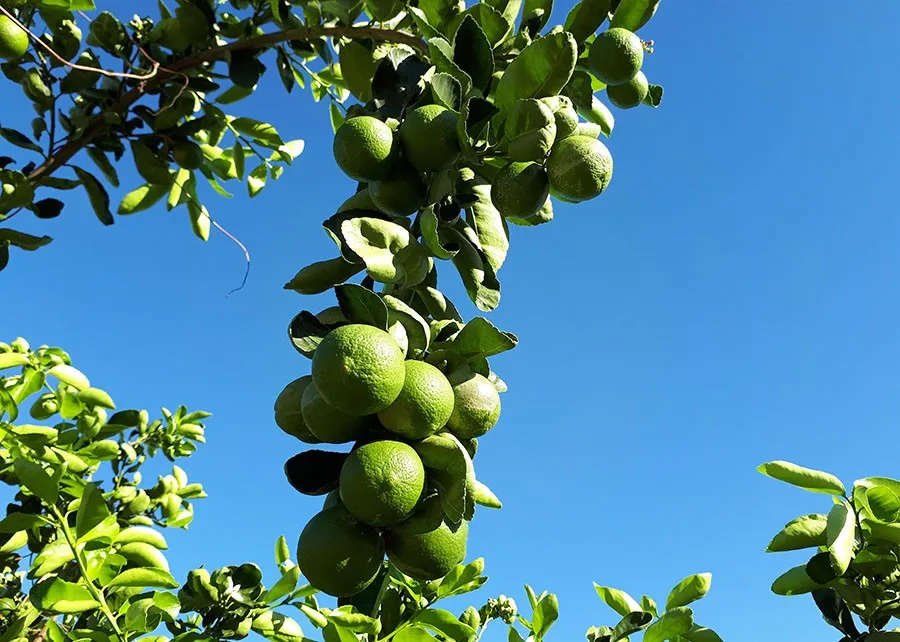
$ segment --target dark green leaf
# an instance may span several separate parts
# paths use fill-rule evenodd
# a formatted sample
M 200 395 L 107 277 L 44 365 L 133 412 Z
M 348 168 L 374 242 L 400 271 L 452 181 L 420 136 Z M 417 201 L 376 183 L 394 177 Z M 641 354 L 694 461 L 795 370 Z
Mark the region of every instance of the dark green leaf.
M 44 519 L 37 515 L 20 512 L 8 514 L 4 519 L 0 520 L 0 533 L 5 534 L 10 534 L 28 529 L 42 526 L 47 523 Z
M 723 642 L 720 636 L 714 631 L 708 628 L 698 626 L 695 624 L 692 629 L 683 635 L 682 637 L 690 642 Z
M 137 169 L 142 178 L 149 183 L 167 187 L 171 185 L 172 179 L 167 163 L 162 160 L 145 144 L 134 140 L 131 144 L 131 149 L 134 161 Z
M 812 547 L 826 546 L 826 532 L 827 516 L 822 514 L 809 514 L 797 518 L 788 523 L 772 540 L 768 546 L 765 552 L 782 552 Z
M 330 332 L 330 328 L 319 321 L 316 316 L 306 311 L 302 311 L 296 316 L 292 320 L 288 328 L 288 336 L 296 350 L 311 359 L 316 348 L 323 338 Z
M 423 10 L 420 7 L 408 5 L 408 11 L 425 40 L 441 36 L 441 34 L 428 20 L 427 16 Z
M 525 0 L 520 27 L 520 31 L 526 31 L 533 38 L 542 30 L 549 20 L 553 9 L 553 0 Z
M 866 489 L 865 494 L 869 509 L 874 517 L 880 521 L 888 523 L 897 522 L 900 517 L 900 497 L 889 487 L 883 485 L 879 485 Z
M 323 629 L 322 634 L 325 642 L 358 642 L 358 638 L 353 632 L 346 628 L 337 625 L 330 621 Z M 395 639 L 401 637 L 398 634 Z
M 461 106 L 462 94 L 462 89 L 460 83 L 454 76 L 442 72 L 438 72 L 432 77 L 431 89 L 434 100 L 445 107 L 454 111 L 459 111 Z
M 814 492 L 836 495 L 845 495 L 845 488 L 838 478 L 828 473 L 806 468 L 784 461 L 773 461 L 761 465 L 756 469 L 765 475 L 792 485 Z
M 372 82 L 377 66 L 372 50 L 355 39 L 340 45 L 339 57 L 342 73 L 348 88 L 352 94 L 362 102 L 366 103 L 372 99 Z
M 10 170 L 0 170 L 0 204 L 0 215 L 4 214 L 16 208 L 29 206 L 33 202 L 34 196 L 34 188 L 23 173 Z
M 477 237 L 480 248 L 495 274 L 499 270 L 505 261 L 509 246 L 508 230 L 504 220 L 491 201 L 491 183 L 480 177 L 476 177 L 469 186 L 475 199 L 472 205 L 466 208 L 466 220 L 474 231 Z
M 294 456 L 287 460 L 284 466 L 284 471 L 289 483 L 294 489 L 303 494 L 317 496 L 324 495 L 337 488 L 341 468 L 348 455 L 344 453 L 332 452 L 320 450 L 309 450 Z
M 495 273 L 483 253 L 478 250 L 471 240 L 455 229 L 447 229 L 447 244 L 454 243 L 459 249 L 458 253 L 453 257 L 453 262 L 460 274 L 468 295 L 481 311 L 492 311 L 499 305 L 500 297 L 500 284 Z
M 284 289 L 292 290 L 301 294 L 310 295 L 324 292 L 344 282 L 364 269 L 365 265 L 350 263 L 341 257 L 314 263 L 303 268 L 289 282 L 284 285 Z
M 329 105 L 329 111 L 330 121 L 332 126 L 333 132 L 337 132 L 338 128 L 345 122 L 345 118 L 338 107 L 333 101 Z
M 518 339 L 514 334 L 502 331 L 497 328 L 489 321 L 482 317 L 476 317 L 467 323 L 455 338 L 452 344 L 453 351 L 467 359 L 472 359 L 493 356 L 512 349 L 517 345 Z
M 49 475 L 41 466 L 18 456 L 13 462 L 14 471 L 24 487 L 37 497 L 49 505 L 55 504 L 59 494 L 59 480 L 54 476 Z
M 610 26 L 623 28 L 631 31 L 636 32 L 652 18 L 658 7 L 660 0 L 621 0 L 619 3 L 611 20 Z
M 280 78 L 287 92 L 291 93 L 296 82 L 291 62 L 288 57 L 283 48 L 279 47 L 276 50 L 277 54 L 276 59 L 276 63 Z
M 256 58 L 254 51 L 244 50 L 232 52 L 229 67 L 229 77 L 236 87 L 252 91 L 255 87 L 265 70 L 265 66 Z M 222 95 L 217 102 L 222 102 Z
M 9 245 L 28 251 L 34 251 L 49 244 L 53 239 L 48 236 L 37 237 L 29 234 L 8 228 L 0 228 L 0 244 Z
M 485 4 L 490 6 L 502 15 L 507 22 L 511 25 L 515 24 L 517 18 L 522 5 L 522 0 L 485 0 Z
M 580 0 L 569 13 L 564 24 L 564 29 L 572 34 L 579 44 L 583 44 L 586 39 L 597 31 L 608 16 L 611 4 L 611 0 Z
M 666 601 L 666 610 L 668 611 L 678 607 L 685 606 L 704 597 L 710 589 L 712 577 L 711 573 L 701 573 L 688 576 L 672 589 Z
M 492 47 L 496 47 L 504 41 L 511 33 L 513 29 L 513 23 L 509 21 L 498 11 L 488 4 L 481 2 L 470 7 L 466 10 L 465 14 L 472 16 L 481 28 Z
M 41 147 L 34 142 L 24 134 L 14 129 L 6 128 L 0 128 L 0 136 L 7 141 L 15 146 L 41 153 L 43 151 Z
M 119 187 L 120 183 L 116 170 L 105 153 L 94 147 L 90 147 L 87 151 L 87 155 L 95 164 L 104 176 L 110 183 L 113 187 Z
M 472 78 L 455 63 L 453 59 L 454 54 L 452 45 L 446 40 L 437 36 L 428 41 L 430 55 L 438 71 L 450 75 L 458 81 L 461 87 L 461 95 L 466 96 L 473 86 Z
M 115 222 L 109 207 L 110 200 L 107 192 L 103 185 L 91 174 L 76 166 L 74 170 L 85 189 L 88 195 L 91 204 L 97 218 L 105 225 L 111 225 Z
M 494 63 L 491 44 L 482 29 L 471 15 L 466 15 L 453 38 L 453 62 L 471 78 L 474 87 L 486 95 L 491 85 Z
M 616 641 L 625 639 L 629 636 L 642 630 L 653 620 L 653 616 L 649 613 L 645 612 L 633 612 L 624 616 L 615 627 L 612 634 L 612 640 Z
M 374 326 L 383 330 L 388 330 L 388 311 L 384 301 L 370 289 L 356 284 L 349 283 L 334 287 L 338 303 L 346 318 L 352 323 L 360 323 Z
M 85 487 L 81 497 L 81 502 L 76 517 L 76 535 L 79 541 L 83 541 L 83 538 L 93 529 L 105 519 L 111 515 L 106 501 L 103 496 L 103 493 L 95 483 L 88 483 Z
M 33 606 L 41 611 L 53 613 L 69 614 L 82 612 L 98 608 L 99 604 L 93 597 L 88 589 L 84 586 L 63 580 L 56 576 L 35 584 L 30 591 L 29 598 Z
M 498 83 L 494 104 L 502 113 L 507 111 L 519 100 L 525 98 L 537 98 L 557 95 L 566 86 L 574 70 L 577 56 L 577 45 L 573 37 L 565 32 L 558 32 L 536 40 L 527 46 L 509 66 Z
M 643 104 L 656 108 L 660 106 L 663 96 L 664 90 L 663 86 L 651 84 L 650 83 L 648 93 L 643 102 Z
M 38 219 L 52 219 L 58 217 L 61 213 L 64 207 L 64 203 L 57 199 L 49 198 L 34 202 L 32 209 Z

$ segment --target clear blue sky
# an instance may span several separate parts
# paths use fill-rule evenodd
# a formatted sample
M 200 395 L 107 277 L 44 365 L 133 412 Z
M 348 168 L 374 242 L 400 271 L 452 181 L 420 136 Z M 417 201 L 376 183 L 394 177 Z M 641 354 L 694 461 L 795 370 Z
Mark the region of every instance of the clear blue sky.
M 894 450 L 899 415 L 900 225 L 896 215 L 896 75 L 900 5 L 884 0 L 853 9 L 813 2 L 765 3 L 667 2 L 643 35 L 657 44 L 644 69 L 667 89 L 662 109 L 619 112 L 611 146 L 616 173 L 608 193 L 584 206 L 557 206 L 557 220 L 537 229 L 512 229 L 512 251 L 502 272 L 503 302 L 490 320 L 521 337 L 518 349 L 496 360 L 496 370 L 509 384 L 500 425 L 482 441 L 477 461 L 479 475 L 506 503 L 502 511 L 479 510 L 470 532 L 469 555 L 487 558 L 488 593 L 507 593 L 524 605 L 523 582 L 558 593 L 563 614 L 552 639 L 579 640 L 589 625 L 615 622 L 593 592 L 592 580 L 664 600 L 669 587 L 691 572 L 712 571 L 713 589 L 697 616 L 729 641 L 832 639 L 808 598 L 777 598 L 768 592 L 772 578 L 802 558 L 762 554 L 770 536 L 800 513 L 828 510 L 829 499 L 782 486 L 754 472 L 757 463 L 784 458 L 832 471 L 848 482 L 866 475 L 900 476 Z M 283 478 L 282 463 L 302 447 L 274 426 L 271 406 L 281 387 L 310 368 L 286 341 L 286 325 L 297 311 L 331 304 L 280 289 L 297 269 L 334 251 L 319 225 L 354 187 L 333 162 L 327 108 L 302 92 L 286 97 L 274 73 L 261 91 L 234 111 L 276 123 L 286 138 L 305 138 L 306 151 L 284 178 L 251 202 L 245 195 L 212 201 L 211 213 L 249 246 L 254 258 L 248 287 L 226 298 L 244 274 L 243 255 L 220 234 L 204 245 L 191 236 L 186 212 L 156 209 L 102 228 L 79 194 L 57 221 L 24 223 L 56 237 L 56 243 L 32 256 L 17 252 L 0 281 L 6 312 L 0 324 L 4 341 L 25 334 L 32 342 L 65 346 L 96 384 L 109 390 L 123 408 L 184 404 L 213 411 L 208 445 L 184 467 L 210 492 L 188 533 L 171 537 L 174 570 L 258 560 L 271 578 L 273 541 L 283 532 L 293 542 L 321 501 L 296 495 Z M 3 125 L 26 129 L 31 112 L 4 106 Z M 473 314 L 447 265 L 443 282 L 467 315 Z M 554 22 L 563 20 L 571 0 L 557 4 Z

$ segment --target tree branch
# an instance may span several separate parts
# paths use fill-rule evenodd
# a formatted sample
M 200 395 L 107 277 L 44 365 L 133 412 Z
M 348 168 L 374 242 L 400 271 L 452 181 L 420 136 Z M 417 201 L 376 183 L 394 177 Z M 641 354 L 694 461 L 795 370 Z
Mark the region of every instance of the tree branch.
M 184 76 L 187 71 L 207 63 L 218 61 L 232 52 L 270 47 L 289 40 L 310 40 L 321 37 L 345 37 L 353 39 L 370 39 L 407 45 L 419 52 L 427 52 L 427 45 L 419 38 L 411 34 L 390 29 L 362 27 L 298 27 L 292 29 L 266 34 L 207 50 L 173 63 L 167 67 L 159 67 L 156 74 L 123 96 L 110 111 L 124 112 L 149 92 L 175 77 Z M 101 114 L 90 122 L 78 138 L 70 140 L 53 155 L 29 174 L 28 179 L 33 185 L 40 185 L 42 180 L 70 161 L 74 156 L 107 130 L 108 125 Z

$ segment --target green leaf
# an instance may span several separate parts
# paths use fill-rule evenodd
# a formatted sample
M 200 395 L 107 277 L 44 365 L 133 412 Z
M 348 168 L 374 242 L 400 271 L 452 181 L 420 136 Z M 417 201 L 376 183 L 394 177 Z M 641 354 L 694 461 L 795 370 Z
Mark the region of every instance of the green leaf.
M 611 5 L 611 0 L 581 0 L 570 11 L 564 23 L 564 29 L 573 35 L 578 44 L 583 44 L 588 37 L 595 33 L 607 18 Z
M 322 631 L 324 642 L 359 642 L 358 637 L 350 630 L 336 625 L 332 622 L 328 622 Z M 394 639 L 401 637 L 398 634 Z
M 172 178 L 167 163 L 162 160 L 152 151 L 150 147 L 143 143 L 138 141 L 133 141 L 131 144 L 132 155 L 138 172 L 144 180 L 151 184 L 166 187 L 171 186 Z
M 122 200 L 118 208 L 117 213 L 121 215 L 128 215 L 147 210 L 160 201 L 170 190 L 168 185 L 155 184 L 147 183 L 126 194 Z
M 468 295 L 478 308 L 483 311 L 492 311 L 499 305 L 500 297 L 500 284 L 487 259 L 463 233 L 454 229 L 447 229 L 447 241 L 456 245 L 459 249 L 452 261 L 460 274 Z
M 158 568 L 131 568 L 121 572 L 106 585 L 106 588 L 126 587 L 155 588 L 177 588 L 179 584 L 170 573 L 165 570 Z
M 344 122 L 345 118 L 338 107 L 333 101 L 329 105 L 329 116 L 333 132 L 336 132 Z
M 880 521 L 888 523 L 897 522 L 900 517 L 900 498 L 891 488 L 882 485 L 878 485 L 867 489 L 865 494 L 869 509 L 873 517 Z
M 698 626 L 695 624 L 693 628 L 682 636 L 682 637 L 690 642 L 723 642 L 720 636 L 714 631 L 708 628 Z
M 651 19 L 657 10 L 660 0 L 621 0 L 610 22 L 610 27 L 620 27 L 635 32 L 637 31 Z
M 821 585 L 813 581 L 807 573 L 805 564 L 793 568 L 785 572 L 774 581 L 771 587 L 772 592 L 777 595 L 786 596 L 791 596 L 809 593 L 816 589 L 821 588 Z
M 826 542 L 832 567 L 836 574 L 840 576 L 844 574 L 852 561 L 856 544 L 856 514 L 846 503 L 842 502 L 833 507 L 828 516 L 826 528 Z
M 98 148 L 91 147 L 87 149 L 87 155 L 95 164 L 104 176 L 110 183 L 113 187 L 119 187 L 120 184 L 117 172 L 106 154 Z
M 9 553 L 12 553 L 22 548 L 27 545 L 29 537 L 27 531 L 20 531 L 15 533 L 4 543 L 0 547 L 0 555 L 7 557 Z
M 110 515 L 109 508 L 101 490 L 95 483 L 88 483 L 82 492 L 80 505 L 76 517 L 76 535 L 79 541 L 89 541 L 84 537 L 93 529 Z
M 41 0 L 40 4 L 45 7 L 49 7 L 67 10 L 70 11 L 89 11 L 97 9 L 93 0 Z
M 205 206 L 193 199 L 188 201 L 187 208 L 192 229 L 195 235 L 204 242 L 208 240 L 211 228 L 211 218 Z
M 474 87 L 486 95 L 489 91 L 494 70 L 494 62 L 491 44 L 482 29 L 471 15 L 465 15 L 453 39 L 453 62 L 471 78 Z
M 642 630 L 655 618 L 649 612 L 633 612 L 623 616 L 612 632 L 612 640 L 624 640 L 629 636 Z
M 661 85 L 649 84 L 648 93 L 643 102 L 643 104 L 656 108 L 660 106 L 663 97 L 664 89 Z
M 270 148 L 277 148 L 285 143 L 284 142 L 274 127 L 270 124 L 247 118 L 235 118 L 230 122 L 230 126 L 237 131 Z
M 233 104 L 247 97 L 253 93 L 255 89 L 255 85 L 251 87 L 242 87 L 238 85 L 234 85 L 220 94 L 216 99 L 216 102 L 220 104 Z
M 553 0 L 525 0 L 520 27 L 520 31 L 527 31 L 530 36 L 534 37 L 542 30 L 549 20 L 553 7 Z
M 432 38 L 441 37 L 441 33 L 429 22 L 427 16 L 423 10 L 417 6 L 408 5 L 407 10 L 421 33 L 422 36 L 426 41 Z
M 542 639 L 557 620 L 559 616 L 559 606 L 557 596 L 551 593 L 539 601 L 537 607 L 534 612 L 533 621 L 534 634 L 537 639 Z
M 872 633 L 865 638 L 866 642 L 900 642 L 900 632 L 880 631 Z
M 0 128 L 0 136 L 8 142 L 18 147 L 19 147 L 40 153 L 42 153 L 43 149 L 24 134 L 14 129 L 6 128 Z
M 462 87 L 460 83 L 454 76 L 441 72 L 437 72 L 432 78 L 431 87 L 432 95 L 436 103 L 440 104 L 448 109 L 455 111 L 460 111 L 462 100 Z
M 53 239 L 48 236 L 38 237 L 8 228 L 0 228 L 0 244 L 7 244 L 28 251 L 34 251 L 49 244 Z
M 441 224 L 436 214 L 434 204 L 427 207 L 420 212 L 419 219 L 420 228 L 422 235 L 422 239 L 431 254 L 440 259 L 448 260 L 453 258 L 459 250 L 453 246 L 447 247 L 441 237 Z
M 338 303 L 345 317 L 352 323 L 361 323 L 373 326 L 386 331 L 388 327 L 388 311 L 383 299 L 369 289 L 360 285 L 350 283 L 334 287 Z
M 712 577 L 711 573 L 702 573 L 688 576 L 673 588 L 669 594 L 666 603 L 666 610 L 668 611 L 674 608 L 684 606 L 703 598 L 709 590 L 711 585 Z
M 538 98 L 557 95 L 567 84 L 574 70 L 577 57 L 577 45 L 571 34 L 560 32 L 533 41 L 511 63 L 498 83 L 494 104 L 503 113 L 508 111 L 518 100 L 525 98 Z
M 9 514 L 0 521 L 0 533 L 5 534 L 10 534 L 41 526 L 46 525 L 47 521 L 38 515 L 27 513 L 18 512 Z
M 59 364 L 49 369 L 47 373 L 56 378 L 60 381 L 80 391 L 86 390 L 90 388 L 90 383 L 87 377 L 77 369 L 67 364 Z
M 691 609 L 684 607 L 678 607 L 667 611 L 657 620 L 646 629 L 643 638 L 643 642 L 661 642 L 676 639 L 691 630 L 693 626 L 693 615 Z
M 408 340 L 408 358 L 419 358 L 426 352 L 431 340 L 430 326 L 427 321 L 413 308 L 401 300 L 389 295 L 383 295 L 382 299 L 387 308 L 388 320 L 389 325 L 397 322 L 401 323 L 405 329 Z
M 340 257 L 318 262 L 309 265 L 300 270 L 291 280 L 284 285 L 284 289 L 292 290 L 301 294 L 309 295 L 322 293 L 344 282 L 364 269 L 364 264 L 351 263 Z
M 480 177 L 476 177 L 469 186 L 476 199 L 472 205 L 466 209 L 466 220 L 475 232 L 481 249 L 495 273 L 500 269 L 506 258 L 509 246 L 508 231 L 504 219 L 493 205 L 490 194 L 491 188 L 490 182 Z
M 472 78 L 453 61 L 453 47 L 445 38 L 436 37 L 428 40 L 429 52 L 433 62 L 438 71 L 450 75 L 458 81 L 461 87 L 461 94 L 465 97 L 473 87 Z
M 90 202 L 97 218 L 105 225 L 112 225 L 115 221 L 109 207 L 110 201 L 108 193 L 101 183 L 91 174 L 84 170 L 78 167 L 74 167 L 75 172 L 87 192 Z
M 28 354 L 10 352 L 5 353 L 0 353 L 0 370 L 23 366 L 28 364 L 30 362 L 30 358 Z
M 288 335 L 294 348 L 306 357 L 311 358 L 318 345 L 331 329 L 318 320 L 316 316 L 306 311 L 302 311 L 294 317 L 288 327 Z
M 293 592 L 298 584 L 300 577 L 300 569 L 296 566 L 291 566 L 282 576 L 268 591 L 263 599 L 266 603 L 270 604 Z
M 846 491 L 840 480 L 831 474 L 803 467 L 784 461 L 774 461 L 760 465 L 757 470 L 766 475 L 773 478 L 809 491 L 834 495 L 845 495 Z
M 302 629 L 299 624 L 294 620 L 279 613 L 272 611 L 266 611 L 255 617 L 252 624 L 252 630 L 273 642 L 303 642 L 307 639 L 303 637 Z
M 502 331 L 497 328 L 489 321 L 482 317 L 476 317 L 469 321 L 455 337 L 452 344 L 452 351 L 469 360 L 493 356 L 512 349 L 517 345 L 518 339 L 514 334 Z
M 431 608 L 419 611 L 413 619 L 415 623 L 430 629 L 448 638 L 457 642 L 467 642 L 471 637 L 475 635 L 475 630 L 462 622 L 453 614 L 443 609 Z
M 458 439 L 450 433 L 438 433 L 413 444 L 412 445 L 428 470 L 430 479 L 440 490 L 439 495 L 447 520 L 458 524 L 474 506 L 474 498 L 468 495 L 468 491 L 470 479 L 474 479 L 474 470 L 470 456 Z
M 600 598 L 611 608 L 621 616 L 625 616 L 630 613 L 643 611 L 641 606 L 626 592 L 610 587 L 605 587 L 594 583 L 595 590 Z
M 824 546 L 827 544 L 826 530 L 827 518 L 825 514 L 809 514 L 798 517 L 790 522 L 772 539 L 765 552 L 781 552 L 799 550 L 804 548 Z
M 485 4 L 490 6 L 502 15 L 506 21 L 512 25 L 515 23 L 522 5 L 522 0 L 485 0 Z
M 369 102 L 372 98 L 372 80 L 378 65 L 370 48 L 355 40 L 351 40 L 340 46 L 339 59 L 344 79 L 350 92 L 363 103 Z
M 376 281 L 412 286 L 422 282 L 430 270 L 431 262 L 423 248 L 408 230 L 399 224 L 372 217 L 360 217 L 344 220 L 341 224 L 341 235 L 346 245 L 365 262 L 367 274 Z
M 59 480 L 55 477 L 47 474 L 41 466 L 18 456 L 13 461 L 14 471 L 24 487 L 28 489 L 31 493 L 49 505 L 55 504 L 59 494 Z
M 247 178 L 247 183 L 249 196 L 252 198 L 259 194 L 264 188 L 266 184 L 268 176 L 267 166 L 265 164 L 261 164 L 251 171 Z
M 394 637 L 395 642 L 435 642 L 435 637 L 431 635 L 425 630 L 415 627 L 406 627 L 398 632 Z M 341 640 L 340 642 L 353 642 Z
M 4 214 L 16 208 L 29 206 L 33 202 L 35 194 L 34 188 L 28 180 L 26 176 L 20 172 L 9 170 L 0 170 L 0 185 L 2 185 L 2 189 L 0 189 L 0 214 Z
M 656 603 L 652 598 L 644 594 L 641 599 L 640 604 L 641 608 L 646 612 L 651 614 L 654 618 L 657 617 L 658 611 Z
M 509 21 L 498 11 L 488 4 L 481 2 L 468 8 L 464 13 L 472 16 L 481 28 L 488 40 L 491 46 L 495 47 L 504 41 L 511 33 L 513 29 L 513 23 Z
M 376 634 L 380 631 L 380 621 L 358 612 L 351 612 L 344 610 L 351 607 L 345 606 L 340 609 L 332 610 L 325 612 L 326 619 L 338 626 L 357 633 Z
M 53 613 L 68 614 L 78 613 L 99 608 L 99 604 L 93 597 L 88 589 L 84 586 L 63 580 L 56 576 L 35 584 L 30 591 L 29 598 L 33 606 L 40 611 Z

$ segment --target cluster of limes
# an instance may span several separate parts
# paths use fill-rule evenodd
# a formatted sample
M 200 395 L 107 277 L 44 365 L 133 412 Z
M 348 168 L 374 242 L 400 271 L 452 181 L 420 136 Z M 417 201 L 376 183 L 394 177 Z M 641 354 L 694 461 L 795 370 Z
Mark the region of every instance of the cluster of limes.
M 607 85 L 606 92 L 610 101 L 619 108 L 627 109 L 636 107 L 644 102 L 649 92 L 649 84 L 645 75 L 641 70 L 644 59 L 644 45 L 637 35 L 625 28 L 615 27 L 599 34 L 591 45 L 588 55 L 588 64 L 595 76 Z
M 464 442 L 487 433 L 499 420 L 500 400 L 496 388 L 487 378 L 473 373 L 448 375 L 426 361 L 407 360 L 401 347 L 388 332 L 365 324 L 348 324 L 334 329 L 323 339 L 313 354 L 311 374 L 291 382 L 275 401 L 275 421 L 286 432 L 307 443 L 354 444 L 340 471 L 338 490 L 327 495 L 323 509 L 308 522 L 299 539 L 297 557 L 301 571 L 315 588 L 336 596 L 353 596 L 371 583 L 380 570 L 385 553 L 397 568 L 415 579 L 425 580 L 443 577 L 465 559 L 468 526 L 465 520 L 453 524 L 446 517 L 436 489 L 429 483 L 429 473 L 414 447 L 416 442 L 445 430 Z

